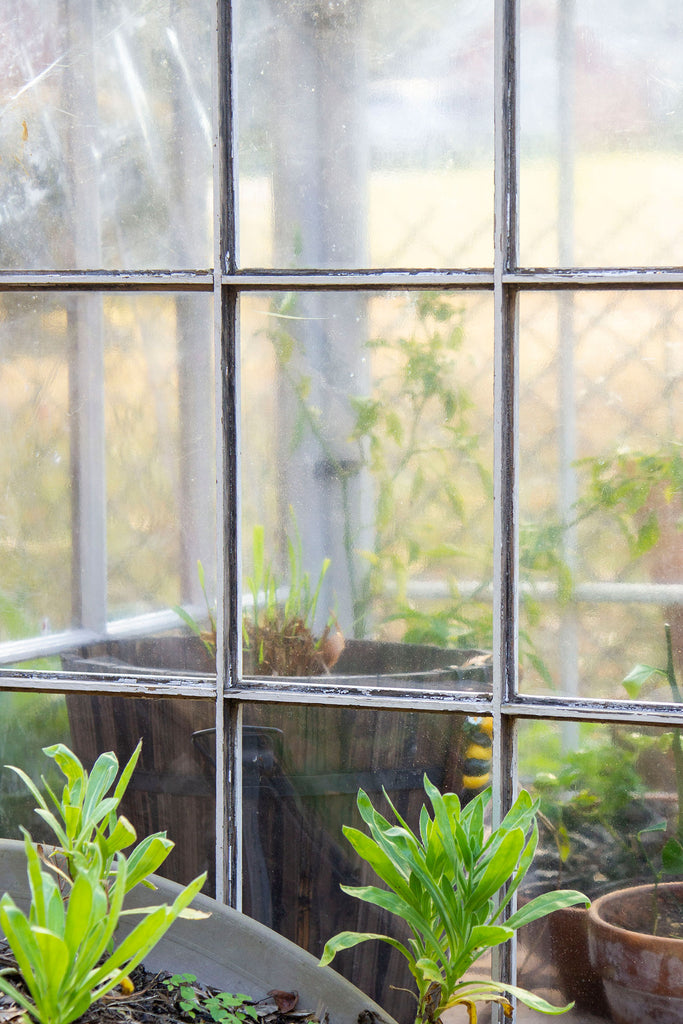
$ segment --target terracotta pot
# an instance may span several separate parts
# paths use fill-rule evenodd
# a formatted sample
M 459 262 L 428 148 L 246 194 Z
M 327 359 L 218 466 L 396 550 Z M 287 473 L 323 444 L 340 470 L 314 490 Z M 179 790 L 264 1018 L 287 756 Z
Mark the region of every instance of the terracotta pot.
M 654 885 L 645 885 L 612 892 L 594 901 L 589 911 L 589 951 L 592 965 L 602 978 L 613 1021 L 617 1024 L 642 1024 L 645 1020 L 661 1024 L 679 1024 L 683 1019 L 683 939 L 651 934 L 653 915 Z M 675 909 L 683 917 L 683 881 L 659 885 L 658 902 L 660 908 Z
M 608 1008 L 601 977 L 590 964 L 588 937 L 588 910 L 583 907 L 571 907 L 556 911 L 548 916 L 551 956 L 560 976 L 562 991 L 567 999 L 574 1002 L 579 1010 L 593 1013 L 599 1016 L 607 1016 Z

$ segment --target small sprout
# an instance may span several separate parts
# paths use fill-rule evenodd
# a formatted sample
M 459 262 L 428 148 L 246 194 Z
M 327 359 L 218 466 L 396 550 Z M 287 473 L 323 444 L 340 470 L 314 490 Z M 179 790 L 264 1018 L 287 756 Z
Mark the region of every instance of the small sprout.
M 256 1021 L 258 1017 L 257 1010 L 245 994 L 232 994 L 225 992 L 220 992 L 210 995 L 203 993 L 201 989 L 195 987 L 197 979 L 193 974 L 175 974 L 163 981 L 170 993 L 178 992 L 178 1005 L 185 1015 L 193 1021 L 198 1013 L 208 1014 L 216 1024 L 243 1024 L 248 1020 Z

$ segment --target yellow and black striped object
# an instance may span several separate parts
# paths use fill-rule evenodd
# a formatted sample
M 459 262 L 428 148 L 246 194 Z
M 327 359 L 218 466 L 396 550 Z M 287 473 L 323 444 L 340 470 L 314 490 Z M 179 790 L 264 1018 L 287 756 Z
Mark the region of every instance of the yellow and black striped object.
M 489 785 L 491 774 L 493 724 L 491 716 L 469 716 L 465 719 L 464 728 L 465 744 L 462 783 L 462 803 L 465 804 Z

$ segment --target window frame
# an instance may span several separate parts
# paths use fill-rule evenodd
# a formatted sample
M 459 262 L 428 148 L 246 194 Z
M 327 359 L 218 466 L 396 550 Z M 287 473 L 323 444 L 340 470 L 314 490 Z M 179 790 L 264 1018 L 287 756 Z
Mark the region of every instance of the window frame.
M 246 702 L 294 703 L 409 710 L 492 714 L 494 726 L 493 779 L 495 819 L 500 820 L 513 798 L 516 785 L 516 722 L 526 719 L 680 726 L 683 710 L 673 703 L 564 697 L 530 697 L 518 693 L 518 410 L 519 374 L 518 306 L 520 295 L 540 290 L 683 290 L 682 268 L 533 268 L 520 266 L 518 253 L 519 197 L 518 117 L 519 0 L 495 0 L 494 266 L 483 270 L 456 269 L 412 270 L 355 268 L 305 271 L 241 269 L 238 265 L 237 174 L 234 0 L 214 0 L 213 106 L 214 200 L 214 267 L 210 270 L 130 272 L 0 272 L 0 291 L 85 293 L 202 292 L 213 297 L 216 403 L 218 589 L 217 676 L 194 680 L 160 674 L 126 678 L 0 669 L 0 689 L 86 693 L 144 694 L 150 697 L 201 697 L 215 701 L 217 822 L 216 865 L 217 898 L 240 907 L 241 709 Z M 415 291 L 429 289 L 447 291 L 482 290 L 494 296 L 494 612 L 493 687 L 490 695 L 377 688 L 371 692 L 332 681 L 243 680 L 241 674 L 241 604 L 239 494 L 240 484 L 239 299 L 249 291 Z M 2 663 L 8 666 L 24 658 L 53 654 L 100 637 L 91 627 L 2 646 Z M 153 616 L 107 625 L 107 636 L 134 636 L 149 631 Z M 514 951 L 505 950 L 498 971 L 512 971 Z

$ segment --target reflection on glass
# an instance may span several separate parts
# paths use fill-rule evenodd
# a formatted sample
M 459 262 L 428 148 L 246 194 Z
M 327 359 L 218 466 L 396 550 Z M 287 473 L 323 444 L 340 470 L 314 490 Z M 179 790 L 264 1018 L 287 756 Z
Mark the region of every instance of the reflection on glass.
M 140 839 L 153 832 L 166 831 L 176 845 L 160 872 L 167 877 L 185 884 L 206 869 L 210 874 L 204 891 L 212 893 L 215 887 L 215 776 L 214 705 L 211 701 L 129 698 L 130 697 L 1 693 L 0 700 L 3 728 L 0 744 L 1 763 L 17 765 L 37 782 L 43 774 L 55 791 L 60 793 L 63 777 L 52 761 L 43 755 L 40 748 L 58 742 L 67 743 L 89 771 L 99 754 L 112 749 L 123 767 L 142 738 L 141 754 L 120 810 L 131 821 Z M 35 840 L 51 841 L 51 833 L 34 812 L 35 801 L 18 777 L 4 766 L 0 771 L 0 836 L 19 839 L 19 825 L 27 827 Z
M 84 0 L 47 4 L 40 0 L 7 5 L 3 26 L 2 157 L 0 266 L 7 268 L 60 269 L 201 267 L 210 265 L 211 129 L 210 89 L 211 9 L 207 0 L 155 0 L 131 10 L 126 3 Z
M 317 0 L 285 2 L 241 2 L 238 39 L 241 266 L 332 267 L 363 266 L 488 266 L 492 265 L 493 5 L 490 1 L 457 5 L 441 0 L 426 5 L 416 0 L 344 0 L 333 5 Z
M 5 766 L 10 764 L 23 768 L 32 779 L 38 780 L 42 773 L 53 787 L 59 784 L 60 773 L 54 770 L 54 764 L 42 754 L 42 747 L 59 742 L 70 743 L 70 735 L 65 698 L 58 694 L 11 692 L 0 692 L 0 817 L 0 834 L 1 838 L 21 839 L 19 825 L 27 827 L 36 841 L 50 841 L 51 832 L 34 812 L 35 800 L 18 777 Z
M 683 248 L 674 213 L 683 199 L 683 72 L 679 56 L 683 37 L 683 17 L 678 0 L 653 0 L 633 5 L 557 0 L 540 5 L 532 0 L 521 0 L 521 171 L 520 194 L 521 226 L 521 262 L 528 266 L 602 266 L 681 265 Z
M 311 707 L 248 705 L 244 708 L 244 787 L 245 911 L 319 956 L 327 939 L 343 929 L 401 934 L 393 917 L 340 892 L 339 884 L 377 884 L 369 868 L 358 860 L 342 833 L 342 825 L 363 826 L 356 808 L 356 793 L 361 786 L 384 813 L 380 792 L 384 786 L 398 810 L 415 830 L 424 799 L 423 778 L 424 772 L 441 791 L 456 791 L 464 798 L 486 785 L 489 765 L 475 767 L 475 743 L 486 723 L 459 716 Z M 334 966 L 400 1020 L 415 1016 L 415 1002 L 391 986 L 414 988 L 402 959 L 383 943 L 366 943 L 335 958 Z
M 0 471 L 0 488 L 4 496 L 0 569 L 0 642 L 36 637 L 81 626 L 103 634 L 108 619 L 159 612 L 183 601 L 192 606 L 203 600 L 196 562 L 203 561 L 209 587 L 214 565 L 214 473 L 213 366 L 210 298 L 199 295 L 149 295 L 5 295 L 0 303 L 0 394 L 6 452 Z M 183 625 L 177 616 L 168 611 L 166 629 Z
M 671 881 L 683 878 L 683 858 L 676 854 L 680 833 L 678 787 L 683 775 L 679 733 L 653 727 L 612 726 L 588 724 L 564 725 L 523 721 L 519 726 L 520 782 L 541 798 L 540 839 L 535 864 L 521 902 L 540 892 L 559 887 L 577 888 L 594 900 L 606 893 L 660 881 Z M 587 914 L 582 910 L 556 912 L 544 925 L 529 927 L 518 957 L 523 985 L 525 977 L 544 978 L 548 989 L 559 989 L 564 999 L 576 999 L 579 1021 L 591 1013 L 608 1020 L 621 1019 L 612 1016 L 595 960 L 588 957 Z M 638 930 L 640 926 L 633 915 L 628 926 Z
M 491 646 L 491 543 L 492 539 L 491 312 L 489 296 L 425 293 L 411 296 L 255 295 L 242 300 L 243 450 L 243 555 L 249 647 L 246 671 L 273 674 L 273 661 L 263 646 L 263 633 L 251 636 L 254 606 L 261 624 L 273 609 L 271 633 L 282 632 L 282 615 L 310 627 L 314 640 L 310 675 L 331 669 L 353 675 L 439 670 L 440 684 L 448 686 L 448 667 L 470 659 L 462 651 Z M 306 595 L 317 596 L 315 611 L 306 608 Z M 329 640 L 339 644 L 330 654 L 320 649 Z M 384 641 L 384 655 L 366 640 Z M 341 633 L 347 644 L 338 660 Z M 419 655 L 410 645 L 430 647 Z
M 523 296 L 520 308 L 521 379 L 520 406 L 520 497 L 522 509 L 520 539 L 526 629 L 542 659 L 535 670 L 524 671 L 524 689 L 550 688 L 586 696 L 628 696 L 622 682 L 637 663 L 666 667 L 665 622 L 671 623 L 676 667 L 680 677 L 683 667 L 683 532 L 682 377 L 681 347 L 676 334 L 681 301 L 677 293 L 587 293 Z M 634 696 L 670 701 L 670 687 L 660 677 Z

